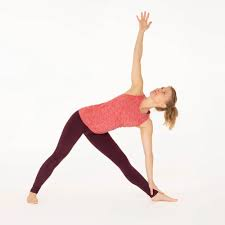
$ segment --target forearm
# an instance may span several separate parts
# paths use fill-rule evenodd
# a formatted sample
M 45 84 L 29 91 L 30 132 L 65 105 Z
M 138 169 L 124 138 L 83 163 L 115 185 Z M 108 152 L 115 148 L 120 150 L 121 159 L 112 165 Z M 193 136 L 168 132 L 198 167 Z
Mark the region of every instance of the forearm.
M 153 180 L 153 154 L 149 154 L 151 155 L 148 155 L 148 157 L 145 157 L 145 161 L 146 171 L 148 179 L 148 181 L 151 180 Z
M 143 31 L 139 29 L 135 45 L 134 50 L 133 57 L 139 59 L 137 60 L 141 60 L 143 51 L 143 43 L 144 31 Z

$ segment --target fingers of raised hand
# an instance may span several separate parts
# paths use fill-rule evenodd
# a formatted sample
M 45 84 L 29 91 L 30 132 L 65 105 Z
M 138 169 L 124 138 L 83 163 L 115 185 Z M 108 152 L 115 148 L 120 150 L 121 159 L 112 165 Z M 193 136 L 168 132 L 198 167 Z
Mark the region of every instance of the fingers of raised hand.
M 146 14 L 146 11 L 143 12 L 145 13 L 141 12 L 141 18 L 140 20 L 138 16 L 136 16 L 139 22 L 143 21 L 141 20 L 146 20 L 147 21 L 149 17 L 149 13 Z
M 138 16 L 136 15 L 137 18 L 140 23 L 140 20 Z
M 141 12 L 141 20 L 146 20 L 147 21 L 149 17 L 150 12 L 149 14 L 149 11 L 146 15 L 146 11 L 143 12 L 145 13 Z
M 151 20 L 147 25 L 148 28 L 152 22 Z

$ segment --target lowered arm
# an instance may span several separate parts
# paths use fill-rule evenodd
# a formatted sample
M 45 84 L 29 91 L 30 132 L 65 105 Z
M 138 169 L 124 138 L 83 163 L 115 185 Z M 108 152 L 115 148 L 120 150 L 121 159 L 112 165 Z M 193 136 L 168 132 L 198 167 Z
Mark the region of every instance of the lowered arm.
M 148 120 L 145 127 L 140 127 L 141 137 L 142 142 L 145 156 L 145 163 L 148 180 L 148 182 L 151 180 L 153 180 L 153 160 L 152 143 L 152 138 L 153 128 L 152 121 L 150 120 Z

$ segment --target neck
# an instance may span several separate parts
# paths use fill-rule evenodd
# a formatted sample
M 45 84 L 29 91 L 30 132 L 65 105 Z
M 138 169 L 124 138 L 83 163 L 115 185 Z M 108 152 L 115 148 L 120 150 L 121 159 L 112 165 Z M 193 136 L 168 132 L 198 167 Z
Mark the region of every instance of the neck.
M 156 107 L 156 105 L 154 101 L 149 97 L 148 98 L 144 98 L 141 103 L 139 108 L 142 113 L 147 113 L 149 109 L 150 110 L 152 108 Z

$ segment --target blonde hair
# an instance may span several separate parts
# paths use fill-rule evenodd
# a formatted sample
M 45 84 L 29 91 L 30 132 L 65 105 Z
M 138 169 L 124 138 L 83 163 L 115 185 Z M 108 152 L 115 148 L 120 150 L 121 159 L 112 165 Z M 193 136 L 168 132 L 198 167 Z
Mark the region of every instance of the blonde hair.
M 154 108 L 158 111 L 165 111 L 164 114 L 165 121 L 163 125 L 166 125 L 170 130 L 174 127 L 176 120 L 177 115 L 178 117 L 178 111 L 175 105 L 177 101 L 177 97 L 175 89 L 171 86 L 170 87 L 172 91 L 172 96 L 171 98 L 166 104 L 167 107 L 166 108 L 156 107 Z

